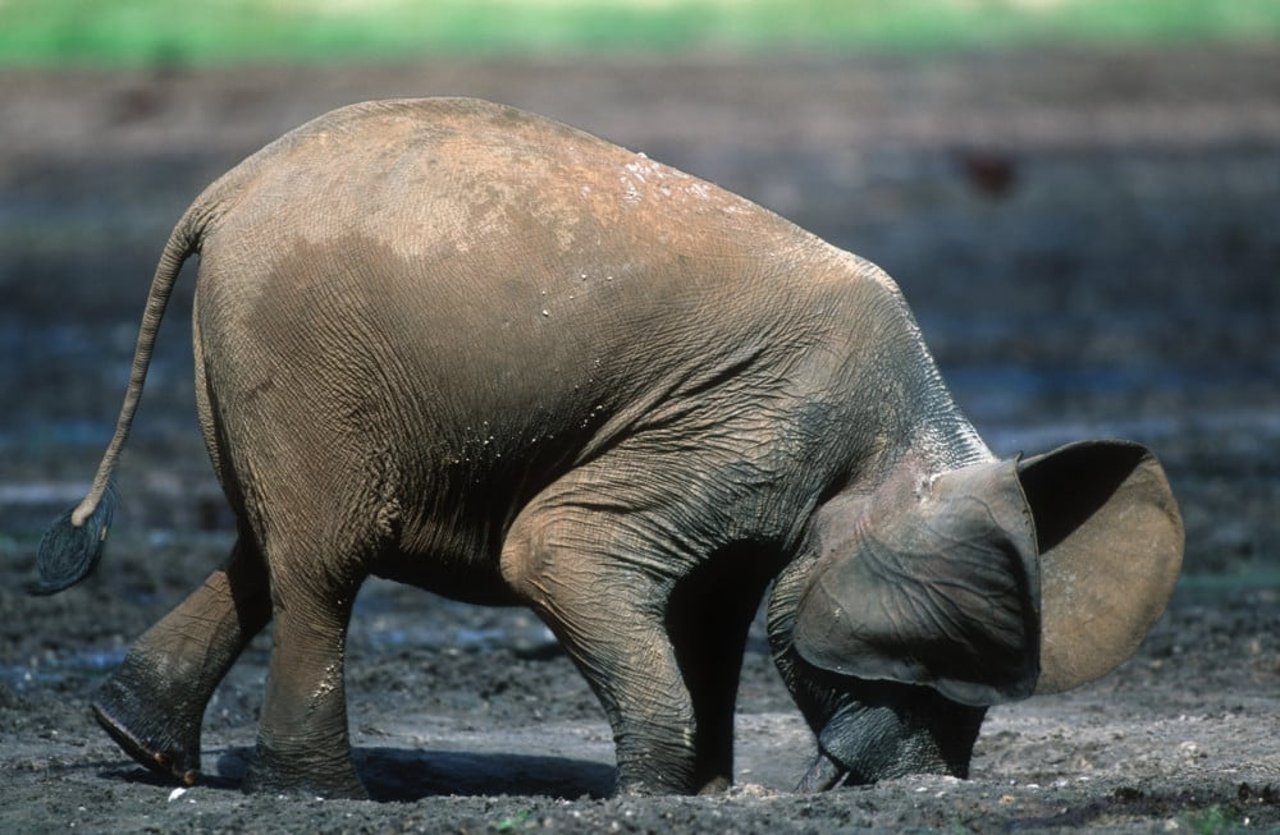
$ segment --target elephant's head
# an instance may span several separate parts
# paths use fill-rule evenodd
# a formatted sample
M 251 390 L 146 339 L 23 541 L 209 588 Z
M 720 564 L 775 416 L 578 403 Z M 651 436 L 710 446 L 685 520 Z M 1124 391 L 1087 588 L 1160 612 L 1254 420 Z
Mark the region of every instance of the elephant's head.
M 981 463 L 932 475 L 905 463 L 872 493 L 849 488 L 815 511 L 802 554 L 779 578 L 770 601 L 770 637 L 778 667 L 818 738 L 819 756 L 801 785 L 813 789 L 931 771 L 966 776 L 974 741 L 987 706 L 1037 694 L 1059 692 L 1100 677 L 1129 657 L 1164 609 L 1179 572 L 1183 543 L 1182 524 L 1166 477 L 1151 452 L 1127 441 L 1076 443 L 1036 457 Z

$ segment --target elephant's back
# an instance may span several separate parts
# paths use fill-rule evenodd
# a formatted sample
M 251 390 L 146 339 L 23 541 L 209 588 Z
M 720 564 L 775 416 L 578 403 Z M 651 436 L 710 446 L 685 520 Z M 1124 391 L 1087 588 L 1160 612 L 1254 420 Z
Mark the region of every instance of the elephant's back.
M 354 339 L 376 339 L 405 356 L 432 386 L 456 400 L 477 397 L 477 381 L 504 389 L 481 400 L 524 402 L 588 393 L 578 367 L 601 389 L 642 388 L 678 364 L 761 336 L 810 302 L 803 289 L 811 262 L 829 257 L 831 247 L 774 214 L 720 188 L 570 127 L 516 109 L 470 99 L 423 99 L 366 103 L 332 112 L 287 135 L 249 159 L 206 192 L 208 220 L 201 250 L 200 301 L 211 328 L 289 344 L 300 330 L 312 341 L 330 333 L 334 351 Z
M 216 248 L 219 238 L 242 250 L 248 242 L 263 241 L 265 258 L 289 245 L 322 244 L 356 237 L 385 246 L 443 278 L 446 264 L 464 255 L 472 281 L 511 280 L 512 269 L 561 271 L 610 257 L 637 266 L 658 267 L 674 255 L 711 260 L 762 258 L 819 241 L 778 216 L 712 184 L 555 121 L 509 107 L 473 99 L 445 98 L 367 102 L 333 111 L 293 131 L 255 154 L 213 186 L 200 201 L 210 203 L 207 236 Z M 496 269 L 486 274 L 486 260 Z

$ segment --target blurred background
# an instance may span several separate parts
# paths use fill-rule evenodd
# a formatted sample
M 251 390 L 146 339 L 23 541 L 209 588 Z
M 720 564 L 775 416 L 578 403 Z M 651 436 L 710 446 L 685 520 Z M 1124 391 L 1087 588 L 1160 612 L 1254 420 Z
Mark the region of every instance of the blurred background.
M 1280 589 L 1280 4 L 1271 0 L 250 0 L 0 0 L 0 557 L 14 578 L 29 570 L 45 523 L 81 496 L 113 428 L 150 275 L 173 222 L 207 183 L 275 136 L 336 106 L 374 97 L 476 95 L 548 114 L 724 186 L 881 265 L 900 283 L 957 397 L 997 453 L 1035 452 L 1079 437 L 1121 436 L 1147 443 L 1163 458 L 1183 506 L 1188 532 L 1185 596 L 1228 588 Z M 230 540 L 230 518 L 212 477 L 196 426 L 191 377 L 191 263 L 162 332 L 148 388 L 122 469 L 115 546 L 138 560 L 122 582 L 139 596 L 167 595 L 202 576 Z

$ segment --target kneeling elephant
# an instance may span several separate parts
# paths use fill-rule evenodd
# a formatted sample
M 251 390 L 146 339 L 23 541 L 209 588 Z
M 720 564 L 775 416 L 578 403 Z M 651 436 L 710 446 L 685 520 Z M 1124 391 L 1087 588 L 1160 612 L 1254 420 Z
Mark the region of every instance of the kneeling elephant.
M 139 762 L 189 784 L 198 777 L 202 715 L 214 689 L 251 637 L 274 620 L 274 645 L 248 789 L 351 797 L 364 793 L 350 757 L 342 649 L 354 597 L 367 575 L 389 577 L 473 603 L 529 606 L 549 625 L 599 697 L 615 734 L 620 791 L 695 792 L 726 787 L 732 776 L 734 702 L 747 629 L 767 588 L 772 655 L 817 738 L 818 757 L 801 784 L 814 789 L 923 771 L 965 775 L 986 706 L 1071 687 L 1102 675 L 1129 656 L 1166 605 L 1180 566 L 1183 533 L 1175 502 L 1156 458 L 1135 443 L 1093 440 L 1030 457 L 997 460 L 955 405 L 895 284 L 878 268 L 711 184 L 542 117 L 478 100 L 430 99 L 364 103 L 327 114 L 272 143 L 208 187 L 177 223 L 155 271 L 119 424 L 87 497 L 50 529 L 41 547 L 34 593 L 61 591 L 93 570 L 111 517 L 111 477 L 136 409 L 160 321 L 183 260 L 200 253 L 193 323 L 198 412 L 209 454 L 239 525 L 230 561 L 140 639 L 95 699 L 99 722 Z

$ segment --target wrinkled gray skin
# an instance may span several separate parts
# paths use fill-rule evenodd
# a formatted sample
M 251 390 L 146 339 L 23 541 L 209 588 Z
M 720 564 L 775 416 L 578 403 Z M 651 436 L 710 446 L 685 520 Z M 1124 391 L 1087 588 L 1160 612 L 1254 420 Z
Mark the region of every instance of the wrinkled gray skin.
M 1029 461 L 996 461 L 949 397 L 897 287 L 878 269 L 735 195 L 553 121 L 485 102 L 443 99 L 362 104 L 330 113 L 276 141 L 213 184 L 180 219 L 157 268 L 118 430 L 87 499 L 52 527 L 40 552 L 38 593 L 53 593 L 88 574 L 110 522 L 110 477 L 135 412 L 157 326 L 182 261 L 200 253 L 194 318 L 198 413 L 212 461 L 240 525 L 229 563 L 140 639 L 94 702 L 101 724 L 138 761 L 188 784 L 197 779 L 202 715 L 212 691 L 249 639 L 274 619 L 274 648 L 248 790 L 362 796 L 349 752 L 342 645 L 354 596 L 370 573 L 478 603 L 527 605 L 548 623 L 599 696 L 615 733 L 620 791 L 693 792 L 723 789 L 732 779 L 732 714 L 747 627 L 771 579 L 770 630 L 777 665 L 819 739 L 820 755 L 801 784 L 811 789 L 923 771 L 964 775 L 986 705 L 1095 678 L 1129 654 L 1166 602 L 1182 548 L 1177 511 L 1157 463 L 1141 446 L 1089 443 Z

